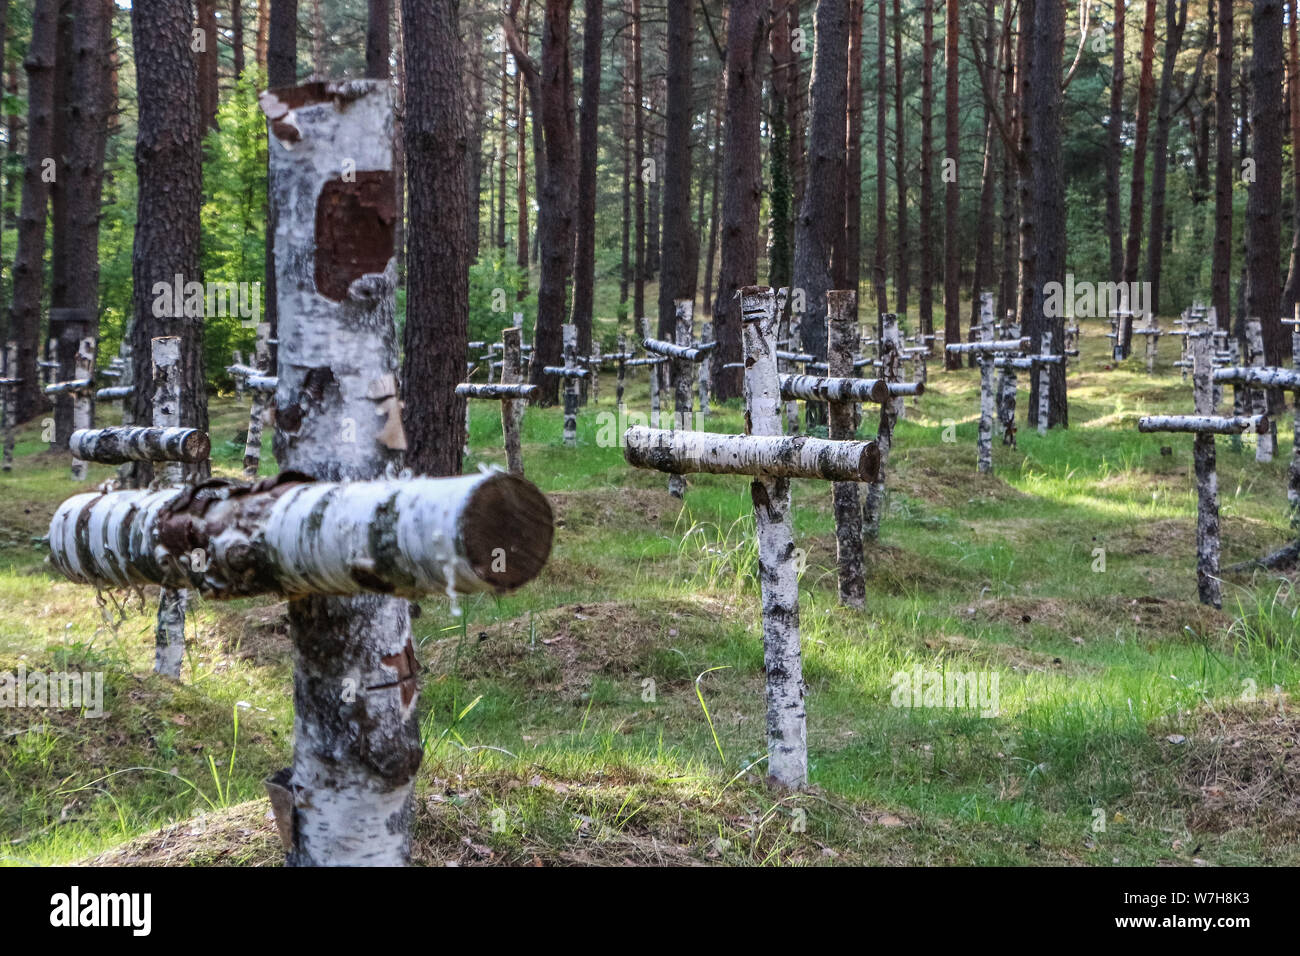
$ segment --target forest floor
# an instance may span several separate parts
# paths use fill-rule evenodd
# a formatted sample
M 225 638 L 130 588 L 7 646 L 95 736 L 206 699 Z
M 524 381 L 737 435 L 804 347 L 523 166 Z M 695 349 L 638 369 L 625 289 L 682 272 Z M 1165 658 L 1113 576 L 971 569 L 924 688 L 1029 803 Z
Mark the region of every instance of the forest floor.
M 1136 433 L 1140 413 L 1190 411 L 1190 387 L 1171 366 L 1178 345 L 1167 337 L 1154 378 L 1138 356 L 1112 370 L 1102 323 L 1090 322 L 1069 375 L 1071 427 L 1040 437 L 1023 425 L 1027 388 L 1022 374 L 1019 449 L 994 445 L 995 476 L 975 473 L 978 372 L 932 370 L 929 388 L 898 425 L 881 544 L 868 548 L 867 609 L 837 609 L 830 493 L 824 483 L 796 482 L 796 541 L 808 556 L 801 582 L 811 788 L 781 797 L 763 787 L 763 678 L 751 502 L 744 478 L 692 476 L 684 503 L 666 494 L 666 476 L 629 468 L 612 442 L 614 375 L 602 373 L 600 399 L 582 410 L 577 450 L 562 447 L 560 410 L 529 410 L 523 423 L 527 474 L 551 496 L 558 521 L 553 557 L 540 578 L 508 598 L 425 599 L 414 625 L 423 672 L 420 712 L 426 751 L 416 790 L 415 861 L 433 864 L 915 864 L 1188 865 L 1300 863 L 1300 645 L 1294 575 L 1226 574 L 1222 613 L 1196 603 L 1191 439 Z M 181 684 L 152 675 L 154 604 L 131 595 L 102 596 L 53 576 L 39 543 L 55 505 L 74 492 L 66 454 L 45 451 L 36 424 L 22 432 L 14 471 L 0 478 L 0 669 L 103 671 L 107 678 L 102 719 L 66 710 L 0 708 L 0 862 L 15 863 L 279 864 L 281 853 L 260 781 L 290 760 L 292 659 L 281 601 L 198 602 Z M 1287 542 L 1286 466 L 1291 454 L 1289 413 L 1274 463 L 1256 465 L 1250 442 L 1218 441 L 1225 568 Z M 997 675 L 999 711 L 892 706 L 893 675 L 916 670 Z M 247 411 L 229 396 L 213 399 L 212 432 L 216 471 L 236 475 Z M 467 469 L 503 461 L 497 408 L 475 404 Z M 714 410 L 709 429 L 739 431 L 736 402 Z M 628 392 L 629 408 L 646 410 L 644 373 Z M 112 470 L 92 465 L 92 484 Z

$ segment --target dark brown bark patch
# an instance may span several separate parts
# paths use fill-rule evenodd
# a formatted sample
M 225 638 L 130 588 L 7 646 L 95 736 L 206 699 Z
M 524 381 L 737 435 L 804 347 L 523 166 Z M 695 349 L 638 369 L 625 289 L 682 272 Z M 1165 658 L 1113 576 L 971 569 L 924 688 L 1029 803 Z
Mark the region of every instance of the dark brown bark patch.
M 358 171 L 353 181 L 336 179 L 325 182 L 317 203 L 315 230 L 316 245 L 315 280 L 318 293 L 336 302 L 345 300 L 352 282 L 364 275 L 384 272 L 394 252 L 395 189 L 392 171 Z

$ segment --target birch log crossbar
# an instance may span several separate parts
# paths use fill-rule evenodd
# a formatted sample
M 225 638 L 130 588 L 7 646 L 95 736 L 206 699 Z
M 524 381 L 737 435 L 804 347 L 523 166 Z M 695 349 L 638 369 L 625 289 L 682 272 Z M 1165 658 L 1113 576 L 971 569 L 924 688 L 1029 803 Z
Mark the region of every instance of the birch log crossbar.
M 1219 575 L 1220 551 L 1219 507 L 1215 444 L 1215 434 L 1237 435 L 1248 430 L 1258 432 L 1269 429 L 1264 416 L 1215 416 L 1210 337 L 1202 336 L 1191 340 L 1195 414 L 1188 416 L 1145 416 L 1138 420 L 1138 431 L 1146 433 L 1185 432 L 1193 434 L 1193 458 L 1198 500 L 1197 533 L 1197 589 L 1200 602 L 1218 608 L 1222 606 L 1221 585 Z
M 676 341 L 672 343 L 652 338 L 643 338 L 643 346 L 647 352 L 663 356 L 671 360 L 670 367 L 674 397 L 674 414 L 672 426 L 675 430 L 689 430 L 693 408 L 693 386 L 692 375 L 694 366 L 707 360 L 714 345 L 693 347 L 693 301 L 684 299 L 674 301 L 675 319 L 674 333 Z M 673 497 L 682 498 L 687 484 L 682 474 L 674 473 L 670 475 L 668 491 Z
M 174 427 L 128 427 L 118 426 L 95 429 L 82 429 L 73 433 L 69 441 L 69 447 L 74 456 L 82 460 L 110 464 L 118 464 L 134 461 L 199 463 L 206 460 L 211 452 L 208 434 L 198 429 Z
M 510 473 L 523 476 L 523 469 L 519 431 L 519 418 L 515 413 L 515 404 L 524 405 L 535 396 L 538 390 L 537 386 L 516 381 L 509 383 L 484 384 L 466 383 L 457 384 L 455 391 L 457 395 L 469 398 L 500 401 L 504 444 L 507 454 L 507 468 Z
M 273 593 L 281 596 L 383 594 L 413 597 L 435 594 L 505 593 L 533 579 L 548 560 L 553 534 L 553 517 L 547 498 L 526 480 L 500 472 L 455 477 L 334 483 L 313 481 L 292 471 L 251 485 L 215 479 L 192 488 L 85 493 L 69 498 L 57 510 L 50 524 L 50 548 L 54 567 L 73 582 L 108 587 L 148 584 L 195 590 L 214 600 Z
M 1288 469 L 1288 502 L 1294 527 L 1300 517 L 1300 369 L 1288 369 L 1258 366 L 1246 367 L 1234 366 L 1213 370 L 1213 381 L 1217 384 L 1226 383 L 1262 391 L 1277 389 L 1291 392 L 1294 407 L 1293 444 L 1293 453 Z M 1300 354 L 1296 354 L 1296 361 L 1300 364 Z
M 676 474 L 696 471 L 749 475 L 758 540 L 766 682 L 768 778 L 781 787 L 798 788 L 807 783 L 806 707 L 799 636 L 798 577 L 791 516 L 790 478 L 801 477 L 837 481 L 868 481 L 879 469 L 879 452 L 873 442 L 841 441 L 781 435 L 782 400 L 774 342 L 777 330 L 776 294 L 767 287 L 746 287 L 740 291 L 746 377 L 745 398 L 749 436 L 663 430 L 633 426 L 624 435 L 624 455 L 629 464 Z

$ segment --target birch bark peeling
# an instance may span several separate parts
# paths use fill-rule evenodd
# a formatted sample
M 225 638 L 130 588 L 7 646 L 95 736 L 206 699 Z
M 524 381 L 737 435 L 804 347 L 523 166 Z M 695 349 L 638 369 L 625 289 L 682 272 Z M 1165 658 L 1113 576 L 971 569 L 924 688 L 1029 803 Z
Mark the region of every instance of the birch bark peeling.
M 69 438 L 69 447 L 75 457 L 87 461 L 110 464 L 119 464 L 130 461 L 174 462 L 195 463 L 207 460 L 210 452 L 210 440 L 206 433 L 197 429 L 173 427 L 118 427 L 94 429 L 79 429 Z
M 881 380 L 885 381 L 891 397 L 881 405 L 876 440 L 880 450 L 880 464 L 877 476 L 868 487 L 863 508 L 863 540 L 878 541 L 885 499 L 885 473 L 899 406 L 902 402 L 904 392 L 894 390 L 899 383 L 901 360 L 901 339 L 895 314 L 887 313 L 881 315 L 879 351 Z M 915 394 L 921 394 L 923 386 L 915 383 Z
M 836 532 L 838 590 L 840 603 L 847 607 L 862 608 L 865 602 L 865 586 L 863 564 L 862 514 L 857 484 L 853 482 L 835 482 L 832 486 L 832 500 Z M 829 373 L 839 381 L 852 381 L 858 333 L 856 317 L 856 292 L 849 290 L 827 290 L 827 356 Z M 850 400 L 829 403 L 829 438 L 834 441 L 847 441 L 853 439 L 856 429 L 855 415 L 856 401 Z
M 75 362 L 75 375 L 78 380 L 91 381 L 94 375 L 96 342 L 94 338 L 88 337 L 80 340 L 78 344 Z M 90 387 L 73 393 L 72 422 L 73 430 L 90 428 L 92 411 L 91 397 L 92 393 Z M 88 463 L 74 455 L 71 470 L 72 480 L 77 481 L 84 481 L 88 474 Z
M 510 473 L 522 477 L 524 473 L 520 434 L 520 424 L 525 402 L 508 399 L 502 400 L 502 430 L 507 459 L 507 468 Z M 504 386 L 522 385 L 521 355 L 522 329 L 516 325 L 502 331 L 502 367 L 500 384 Z
M 629 465 L 674 474 L 704 473 L 761 476 L 768 478 L 798 478 L 850 482 L 867 482 L 873 479 L 879 468 L 878 443 L 869 441 L 838 441 L 801 436 L 764 435 L 725 435 L 711 432 L 671 431 L 633 425 L 624 434 L 624 456 Z
M 388 82 L 368 80 L 273 89 L 259 100 L 270 121 L 269 186 L 273 217 L 278 328 L 275 452 L 281 467 L 326 482 L 375 478 L 400 465 L 403 440 L 398 396 L 372 397 L 371 387 L 398 374 L 395 314 L 393 111 Z M 293 797 L 291 865 L 398 865 L 408 861 L 411 789 L 421 756 L 408 602 L 380 594 L 351 597 L 312 595 L 289 602 L 290 635 L 296 647 L 294 756 L 289 787 Z M 356 688 L 345 700 L 342 687 Z
M 693 408 L 692 369 L 697 355 L 702 359 L 706 353 L 691 347 L 693 335 L 693 300 L 677 299 L 674 303 L 676 357 L 672 365 L 674 384 L 674 430 L 681 431 L 689 430 Z M 669 478 L 668 491 L 674 498 L 684 498 L 686 487 L 685 477 L 679 473 L 672 473 Z
M 335 483 L 304 481 L 302 475 L 288 472 L 252 486 L 215 479 L 192 489 L 138 490 L 74 495 L 58 507 L 49 527 L 53 567 L 74 582 L 107 587 L 146 585 L 193 589 L 214 600 L 274 593 L 281 596 L 383 594 L 417 597 L 433 594 L 505 593 L 531 580 L 547 562 L 553 535 L 553 515 L 547 498 L 526 480 L 497 471 L 460 477 Z
M 806 688 L 803 681 L 799 623 L 798 573 L 793 536 L 790 481 L 787 477 L 758 477 L 750 484 L 758 538 L 766 685 L 766 716 L 769 780 L 785 789 L 801 789 L 807 782 Z M 777 330 L 776 296 L 769 287 L 745 287 L 740 291 L 745 374 L 745 428 L 750 436 L 792 441 L 781 437 L 781 399 L 774 344 Z

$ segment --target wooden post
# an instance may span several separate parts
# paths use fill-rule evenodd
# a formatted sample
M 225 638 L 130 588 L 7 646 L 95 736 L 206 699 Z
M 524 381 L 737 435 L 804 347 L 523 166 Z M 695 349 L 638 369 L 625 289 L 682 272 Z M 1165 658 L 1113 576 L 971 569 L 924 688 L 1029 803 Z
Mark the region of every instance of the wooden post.
M 1265 367 L 1267 363 L 1264 351 L 1261 324 L 1259 318 L 1247 318 L 1245 325 L 1248 352 L 1246 365 L 1254 367 Z M 1275 453 L 1276 445 L 1276 434 L 1272 432 L 1258 436 L 1256 447 L 1256 461 L 1263 463 L 1272 461 Z M 1268 394 L 1261 390 L 1251 390 L 1248 394 L 1252 414 L 1263 415 L 1268 414 Z
M 588 366 L 591 372 L 590 396 L 592 404 L 597 404 L 599 400 L 599 373 L 601 365 L 601 350 L 599 342 L 593 342 L 592 346 L 592 350 Z
M 616 383 L 616 406 L 620 411 L 624 405 L 627 354 L 626 335 L 620 332 L 618 339 L 617 378 Z
M 178 429 L 181 424 L 181 338 L 177 336 L 152 338 L 152 425 L 158 429 Z M 179 680 L 185 652 L 185 629 L 188 600 L 188 590 L 163 587 L 160 593 L 155 632 L 155 673 Z M 181 486 L 184 476 L 183 465 L 178 461 L 169 461 L 156 471 L 157 483 L 164 488 Z
M 79 340 L 75 357 L 74 372 L 75 380 L 89 383 L 93 381 L 95 370 L 95 357 L 96 341 L 92 336 Z M 89 428 L 91 424 L 93 387 L 89 384 L 73 392 L 72 421 L 73 430 Z M 74 457 L 71 468 L 71 476 L 74 481 L 84 481 L 88 474 L 88 463 Z
M 711 383 L 711 360 L 707 358 L 698 366 L 698 385 L 701 415 L 706 417 L 710 415 Z M 710 347 L 714 341 L 712 322 L 705 321 L 702 326 L 700 345 L 706 348 Z M 620 351 L 622 351 L 622 345 L 620 341 Z
M 17 386 L 21 384 L 21 379 L 17 377 L 18 357 L 18 348 L 16 343 L 10 342 L 5 346 L 3 378 L 0 382 L 0 414 L 3 418 L 3 437 L 2 468 L 4 472 L 12 471 L 16 423 L 16 399 L 15 394 Z
M 980 414 L 977 443 L 978 449 L 978 472 L 985 474 L 992 473 L 992 449 L 991 442 L 994 407 L 993 355 L 980 353 L 978 357 L 981 375 Z M 981 340 L 987 343 L 993 341 L 993 331 L 991 325 L 981 325 L 979 332 Z
M 565 379 L 563 440 L 566 447 L 577 447 L 577 419 L 579 399 L 579 382 L 576 376 L 566 375 Z M 577 342 L 577 327 L 571 323 L 565 323 L 562 328 L 564 367 L 569 372 L 577 370 L 576 352 Z
M 880 404 L 876 443 L 880 450 L 881 463 L 876 478 L 867 486 L 863 511 L 862 533 L 864 540 L 878 541 L 884 506 L 886 473 L 893 433 L 899 410 L 904 401 L 902 393 L 890 388 L 890 398 Z M 900 369 L 901 357 L 896 313 L 881 314 L 878 344 L 879 364 L 879 378 L 890 385 L 900 382 Z
M 1016 407 L 1018 383 L 1015 363 L 1003 362 L 997 365 L 1001 370 L 997 386 L 997 421 L 1001 431 L 1004 446 L 1016 447 Z M 1006 326 L 1009 338 L 1020 338 L 1020 325 L 1013 320 L 1014 313 L 1009 313 Z M 992 311 L 992 293 L 984 291 L 981 295 L 981 308 L 983 313 L 985 306 L 985 296 L 988 297 L 987 310 L 990 316 Z
M 268 392 L 254 388 L 252 397 L 243 458 L 243 476 L 250 480 L 256 478 L 260 465 L 263 426 L 268 404 Z M 257 341 L 255 353 L 255 366 L 263 376 L 269 372 L 270 354 L 268 341 L 270 330 L 269 323 L 260 323 L 257 328 Z M 246 382 L 246 378 L 237 376 L 236 381 Z
M 405 443 L 397 385 L 398 360 L 395 314 L 393 111 L 388 82 L 354 80 L 271 90 L 262 94 L 261 104 L 271 123 L 269 157 L 279 321 L 275 448 L 282 467 L 325 481 L 373 479 L 400 465 Z M 290 636 L 295 646 L 295 737 L 292 770 L 267 785 L 288 812 L 280 814 L 291 839 L 290 865 L 401 865 L 409 859 L 412 785 L 422 756 L 416 712 L 418 690 L 407 600 L 370 593 L 357 597 L 303 596 L 289 602 Z
M 863 608 L 865 601 L 865 587 L 863 565 L 862 515 L 857 482 L 837 482 L 832 485 L 832 499 L 836 530 L 839 602 L 846 607 Z M 827 331 L 829 376 L 848 379 L 853 376 L 858 333 L 856 319 L 856 292 L 851 290 L 829 290 L 827 294 Z M 854 412 L 857 402 L 836 402 L 829 404 L 829 438 L 840 441 L 852 439 L 855 431 Z
M 789 308 L 789 288 L 783 287 L 777 290 L 776 306 L 778 315 L 778 350 L 781 342 L 786 342 L 789 351 L 796 354 L 802 352 L 800 330 L 800 316 L 793 313 Z M 801 419 L 798 400 L 791 399 L 785 405 L 785 430 L 787 435 L 796 435 L 800 433 Z M 782 373 L 796 374 L 800 371 L 789 359 L 780 359 L 778 363 L 778 371 Z
M 507 457 L 507 470 L 512 474 L 524 476 L 520 435 L 521 415 L 527 403 L 510 399 L 502 399 L 502 419 L 503 439 Z M 522 384 L 521 353 L 521 341 L 522 331 L 518 326 L 502 330 L 502 366 L 500 382 L 504 385 Z
M 1039 379 L 1039 400 L 1037 429 L 1040 436 L 1047 435 L 1050 405 L 1051 387 L 1051 364 L 1046 362 L 1040 362 L 1038 371 Z M 1052 332 L 1045 328 L 1041 334 L 1041 356 L 1047 357 L 1052 355 Z
M 659 364 L 650 364 L 649 372 L 650 422 L 652 427 L 658 428 L 660 423 L 660 383 Z M 649 318 L 642 317 L 637 320 L 638 324 L 639 337 L 643 340 L 651 338 L 650 331 Z
M 769 777 L 784 788 L 800 788 L 807 783 L 806 713 L 799 626 L 798 574 L 794 553 L 790 479 L 757 476 L 750 485 L 758 536 L 766 683 L 768 759 Z M 758 436 L 781 436 L 781 401 L 774 345 L 776 329 L 776 297 L 770 288 L 750 287 L 741 290 L 744 358 L 747 367 L 745 395 L 747 433 Z
M 683 357 L 677 357 L 671 365 L 674 383 L 674 403 L 675 413 L 673 425 L 674 430 L 691 430 L 691 415 L 693 408 L 692 362 Z M 693 347 L 693 300 L 679 299 L 675 301 L 675 345 L 685 349 Z M 670 476 L 668 490 L 673 497 L 683 498 L 686 487 L 685 476 L 675 474 Z
M 1148 374 L 1154 373 L 1158 349 L 1158 341 L 1161 334 L 1158 318 L 1153 312 L 1148 312 L 1146 326 L 1142 331 L 1146 338 L 1146 346 L 1145 351 Z

